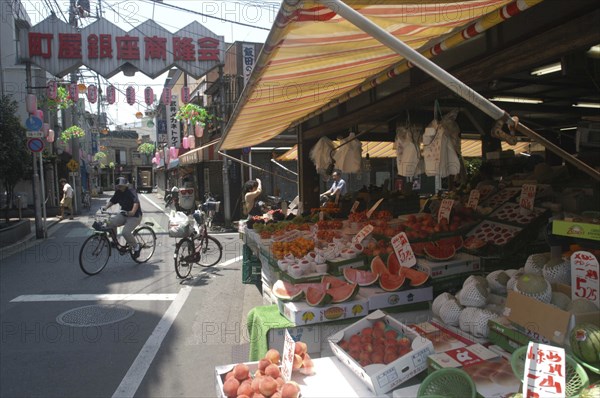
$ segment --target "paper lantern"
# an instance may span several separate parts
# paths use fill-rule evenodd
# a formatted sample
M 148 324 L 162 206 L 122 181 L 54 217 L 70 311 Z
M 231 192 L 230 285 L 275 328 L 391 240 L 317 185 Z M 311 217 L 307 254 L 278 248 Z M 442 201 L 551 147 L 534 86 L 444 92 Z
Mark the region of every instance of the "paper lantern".
M 57 82 L 53 80 L 49 82 L 48 83 L 46 89 L 46 96 L 50 99 L 56 99 L 57 95 Z
M 43 123 L 42 130 L 44 134 L 44 136 L 47 136 L 49 131 L 49 123 Z
M 200 138 L 201 137 L 203 136 L 204 131 L 204 127 L 200 124 L 196 124 L 195 127 L 195 136 Z
M 193 136 L 189 136 L 188 141 L 189 148 L 191 149 L 195 148 L 195 137 Z
M 111 85 L 107 87 L 106 95 L 106 99 L 109 104 L 114 104 L 116 100 L 116 90 L 114 86 Z
M 153 89 L 150 87 L 146 87 L 144 91 L 144 95 L 145 103 L 148 105 L 152 105 L 152 104 L 154 101 L 154 96 Z
M 26 99 L 26 109 L 28 113 L 33 114 L 37 111 L 37 97 L 33 94 L 27 94 Z
M 171 101 L 172 93 L 172 92 L 171 88 L 168 87 L 164 87 L 163 92 L 161 98 L 162 103 L 166 105 L 169 105 Z
M 132 86 L 128 86 L 126 90 L 126 100 L 129 105 L 131 105 L 135 104 L 136 100 L 135 93 L 135 88 Z
M 182 142 L 182 146 L 184 149 L 188 149 L 189 147 L 189 141 L 187 136 L 185 136 L 184 138 L 183 136 Z
M 155 158 L 160 158 L 160 154 L 157 150 L 157 152 L 155 152 Z
M 153 164 L 157 164 L 155 156 L 154 158 L 153 156 L 152 161 Z
M 42 110 L 41 109 L 37 109 L 35 112 L 35 116 L 41 120 L 42 122 L 44 119 L 44 114 Z
M 184 85 L 181 89 L 181 99 L 183 103 L 188 103 L 190 100 L 190 94 L 189 87 L 185 86 Z
M 79 92 L 78 85 L 74 83 L 70 84 L 69 85 L 68 90 L 70 99 L 75 102 L 78 100 L 79 96 Z
M 87 87 L 87 97 L 89 102 L 92 103 L 96 103 L 98 95 L 97 87 L 95 85 L 91 85 Z
M 77 88 L 80 94 L 82 94 L 86 93 L 87 89 L 86 85 L 82 83 L 81 83 L 77 85 Z
M 170 158 L 173 159 L 177 158 L 177 147 L 176 149 L 173 145 L 171 148 L 170 146 L 169 152 Z
M 48 134 L 46 138 L 47 142 L 50 143 L 54 142 L 54 130 L 50 129 L 48 130 Z
M 137 119 L 142 119 L 143 117 L 143 113 L 139 111 L 138 110 L 135 115 Z

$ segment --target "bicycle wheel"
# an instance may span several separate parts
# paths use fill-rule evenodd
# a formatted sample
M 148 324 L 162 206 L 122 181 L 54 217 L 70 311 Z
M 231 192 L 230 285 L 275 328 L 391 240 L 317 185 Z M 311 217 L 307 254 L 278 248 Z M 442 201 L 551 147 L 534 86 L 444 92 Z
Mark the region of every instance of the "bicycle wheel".
M 135 258 L 131 257 L 138 263 L 143 263 L 148 261 L 152 256 L 154 254 L 156 242 L 156 236 L 152 228 L 148 226 L 142 226 L 133 232 L 133 236 L 135 237 L 137 243 L 140 244 L 141 248 L 139 257 Z
M 220 242 L 216 238 L 207 235 L 205 238 L 195 239 L 194 241 L 196 250 L 199 254 L 198 264 L 205 267 L 210 267 L 215 265 L 221 260 L 223 252 L 223 248 Z
M 94 234 L 86 239 L 80 250 L 79 261 L 80 266 L 83 272 L 89 275 L 95 275 L 102 271 L 106 265 L 111 254 L 111 249 L 109 240 L 105 234 Z
M 179 278 L 184 279 L 190 274 L 193 263 L 194 249 L 194 245 L 191 239 L 187 238 L 183 238 L 177 243 L 174 255 L 174 261 L 175 269 L 176 273 Z

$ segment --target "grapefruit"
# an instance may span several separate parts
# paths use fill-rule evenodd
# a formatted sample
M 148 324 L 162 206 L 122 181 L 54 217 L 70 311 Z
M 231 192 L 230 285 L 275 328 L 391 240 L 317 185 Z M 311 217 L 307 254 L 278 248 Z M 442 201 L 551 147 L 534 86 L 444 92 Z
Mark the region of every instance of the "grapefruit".
M 368 271 L 363 271 L 348 267 L 343 269 L 343 273 L 344 277 L 348 282 L 352 283 L 356 283 L 360 286 L 369 286 L 375 283 L 379 277 L 379 275 L 375 273 Z
M 283 301 L 297 301 L 301 299 L 304 295 L 304 291 L 301 287 L 288 282 L 281 280 L 275 282 L 272 288 L 273 294 L 279 299 Z
M 390 273 L 386 273 L 381 275 L 379 281 L 380 286 L 383 290 L 391 292 L 398 290 L 401 288 L 405 281 L 405 275 L 394 275 Z
M 388 273 L 389 271 L 386 266 L 386 265 L 379 255 L 377 255 L 372 259 L 371 264 L 371 272 L 375 274 L 380 275 L 384 273 Z
M 348 283 L 344 283 L 344 286 L 339 286 L 330 288 L 326 290 L 326 293 L 332 297 L 331 303 L 339 303 L 352 300 L 357 294 L 360 286 L 356 283 L 352 284 Z

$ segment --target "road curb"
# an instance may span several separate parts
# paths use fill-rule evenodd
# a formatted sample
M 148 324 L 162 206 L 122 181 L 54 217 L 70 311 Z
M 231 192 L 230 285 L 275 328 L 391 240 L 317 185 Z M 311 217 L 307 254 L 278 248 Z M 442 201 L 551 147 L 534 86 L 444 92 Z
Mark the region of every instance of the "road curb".
M 56 219 L 52 220 L 47 220 L 46 238 L 37 239 L 35 231 L 28 234 L 22 239 L 17 242 L 1 247 L 0 248 L 0 259 L 4 259 L 25 249 L 30 246 L 31 241 L 40 241 L 48 238 L 48 233 L 53 226 L 59 224 L 60 220 Z

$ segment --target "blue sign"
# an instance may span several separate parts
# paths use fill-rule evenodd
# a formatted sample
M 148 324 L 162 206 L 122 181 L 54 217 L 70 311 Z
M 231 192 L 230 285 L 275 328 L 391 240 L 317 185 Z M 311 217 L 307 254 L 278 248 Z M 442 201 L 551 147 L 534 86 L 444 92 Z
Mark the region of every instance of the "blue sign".
M 25 121 L 25 125 L 28 130 L 33 131 L 37 131 L 41 129 L 43 125 L 43 121 L 39 118 L 35 116 L 30 115 Z
M 27 146 L 30 151 L 35 152 L 41 152 L 44 148 L 44 143 L 41 139 L 37 138 L 32 138 L 27 141 Z

